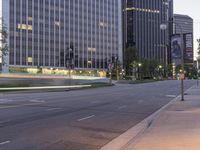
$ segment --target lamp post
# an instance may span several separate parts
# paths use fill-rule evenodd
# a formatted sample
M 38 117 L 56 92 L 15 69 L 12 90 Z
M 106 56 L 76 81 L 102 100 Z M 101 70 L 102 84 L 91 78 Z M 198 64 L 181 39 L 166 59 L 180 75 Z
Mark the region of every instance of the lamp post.
M 175 22 L 171 22 L 174 23 L 178 28 L 179 26 L 180 31 L 181 45 L 180 44 L 181 50 L 181 66 L 182 70 L 181 74 L 180 78 L 181 76 L 181 101 L 184 101 L 184 81 L 185 77 L 184 62 L 184 44 L 183 33 L 182 26 L 179 24 Z M 160 27 L 162 30 L 166 30 L 167 28 L 167 24 L 161 24 Z
M 168 44 L 166 44 L 165 47 L 165 72 L 167 78 L 168 76 Z M 160 27 L 161 30 L 167 30 L 168 26 L 165 24 L 161 24 Z M 165 39 L 166 37 L 166 41 L 168 41 L 167 38 L 168 40 L 167 34 L 164 35 L 166 35 Z
M 111 59 L 109 60 L 108 61 L 108 69 L 110 77 L 109 83 L 112 85 L 112 72 L 113 66 L 112 59 Z
M 163 79 L 163 73 L 162 72 L 163 66 L 161 65 L 158 66 L 159 70 L 160 78 Z
M 181 101 L 184 101 L 184 82 L 185 76 L 184 61 L 184 43 L 183 39 L 184 41 L 183 36 L 183 31 L 181 25 L 177 24 L 177 25 L 180 29 L 181 33 L 180 36 L 181 34 L 181 53 L 182 51 L 181 64 L 182 69 L 181 78 Z
M 138 63 L 138 76 L 139 80 L 141 80 L 140 69 L 142 67 L 142 63 Z

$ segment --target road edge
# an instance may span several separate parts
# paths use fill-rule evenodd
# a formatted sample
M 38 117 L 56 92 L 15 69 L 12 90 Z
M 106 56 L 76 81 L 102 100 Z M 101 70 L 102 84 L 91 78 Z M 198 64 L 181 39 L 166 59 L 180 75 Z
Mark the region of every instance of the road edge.
M 165 110 L 172 104 L 178 100 L 180 100 L 181 96 L 182 95 L 178 95 L 177 97 L 173 99 L 168 103 L 155 112 L 153 114 L 146 118 L 142 121 L 128 130 L 124 133 L 119 136 L 108 143 L 98 150 L 125 150 L 127 146 L 128 146 L 137 139 L 137 137 L 144 133 L 146 129 L 150 126 L 155 119 L 158 118 L 162 111 L 163 112 Z M 193 88 L 194 86 L 193 84 L 193 86 L 186 90 L 185 92 L 186 92 Z

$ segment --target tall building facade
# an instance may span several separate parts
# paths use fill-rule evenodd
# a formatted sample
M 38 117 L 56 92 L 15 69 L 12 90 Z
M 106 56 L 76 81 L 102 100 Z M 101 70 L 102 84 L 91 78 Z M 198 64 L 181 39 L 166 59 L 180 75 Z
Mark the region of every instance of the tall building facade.
M 184 59 L 185 65 L 188 65 L 193 66 L 194 58 L 193 40 L 193 18 L 187 15 L 178 14 L 174 14 L 174 34 L 180 37 L 181 32 L 183 34 L 184 52 Z
M 174 23 L 175 21 L 174 28 L 174 34 L 180 34 L 181 32 L 181 30 L 182 28 L 182 33 L 193 33 L 193 20 L 190 16 L 186 15 L 178 14 L 174 14 Z M 180 29 L 180 25 L 181 27 Z
M 39 68 L 48 69 L 53 68 L 64 69 L 68 66 L 69 58 L 76 69 L 81 69 L 92 70 L 96 69 L 107 70 L 108 62 L 113 56 L 117 57 L 122 61 L 122 42 L 121 0 L 0 0 L 2 6 L 2 17 L 8 29 L 8 33 L 9 53 L 7 57 L 5 71 L 18 68 Z
M 173 25 L 169 23 L 173 20 L 173 0 L 122 0 L 123 6 L 123 44 L 124 52 L 127 47 L 131 46 L 135 46 L 138 52 L 139 59 L 153 59 L 158 61 L 163 64 L 168 63 L 169 56 L 169 45 L 170 29 L 172 32 Z M 163 24 L 169 24 L 166 30 L 161 30 L 160 25 Z

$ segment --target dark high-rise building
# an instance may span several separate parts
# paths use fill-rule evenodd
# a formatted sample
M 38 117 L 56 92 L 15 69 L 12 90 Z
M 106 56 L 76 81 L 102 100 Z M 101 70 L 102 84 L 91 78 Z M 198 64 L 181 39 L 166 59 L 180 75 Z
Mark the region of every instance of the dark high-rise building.
M 193 18 L 189 17 L 191 16 L 179 14 L 174 14 L 174 34 L 179 35 L 182 33 L 183 34 L 184 46 L 184 61 L 186 66 L 187 64 L 191 66 L 193 66 L 193 59 L 194 55 L 193 44 Z
M 75 69 L 98 70 L 107 70 L 108 62 L 114 55 L 114 57 L 118 56 L 121 61 L 122 59 L 122 54 L 121 9 L 121 0 L 0 0 L 1 8 L 1 15 L 8 29 L 8 35 L 9 53 L 7 57 L 5 57 L 6 63 L 3 70 L 20 69 L 27 69 L 42 68 L 45 73 L 53 69 L 61 69 L 65 70 L 71 60 L 75 68 Z
M 170 35 L 172 35 L 173 23 L 169 23 L 173 21 L 173 0 L 122 0 L 123 6 L 123 42 L 124 52 L 127 47 L 131 46 L 135 46 L 138 52 L 139 59 L 153 59 L 158 61 L 163 64 L 169 63 L 169 56 L 170 58 L 169 49 L 169 43 Z M 165 30 L 161 30 L 160 25 L 164 24 L 168 25 Z
M 181 30 L 182 28 L 182 33 L 193 33 L 193 20 L 190 16 L 186 15 L 178 14 L 174 14 L 174 24 L 175 22 L 174 29 L 174 34 L 180 34 L 181 32 Z M 181 28 L 180 30 L 180 26 Z

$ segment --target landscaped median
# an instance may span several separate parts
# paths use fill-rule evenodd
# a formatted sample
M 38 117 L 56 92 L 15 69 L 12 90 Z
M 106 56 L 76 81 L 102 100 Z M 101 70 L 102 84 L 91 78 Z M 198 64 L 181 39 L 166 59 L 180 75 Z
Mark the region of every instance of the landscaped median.
M 155 80 L 151 79 L 153 80 L 138 80 L 130 81 L 129 84 L 139 84 L 150 83 L 155 82 L 162 81 L 164 80 Z
M 19 91 L 24 90 L 41 90 L 48 89 L 46 90 L 51 89 L 69 89 L 84 88 L 88 88 L 92 86 L 93 85 L 74 85 L 72 86 L 48 86 L 34 87 L 14 87 L 0 88 L 0 91 L 16 91 L 21 90 Z
M 165 81 L 163 80 L 155 80 L 151 79 L 153 80 L 121 80 L 116 83 L 127 84 L 139 84 L 150 83 L 154 82 Z
M 46 91 L 51 90 L 49 91 L 58 90 L 72 90 L 81 89 L 96 88 L 111 86 L 110 84 L 106 83 L 92 83 L 90 84 L 76 85 L 60 86 L 36 86 L 38 87 L 34 86 L 33 87 L 25 86 L 27 87 L 20 86 L 16 87 L 18 86 L 12 87 L 13 86 L 5 87 L 6 86 L 0 87 L 0 92 L 18 91 L 21 91 L 38 90 L 36 91 L 41 90 L 48 90 Z

